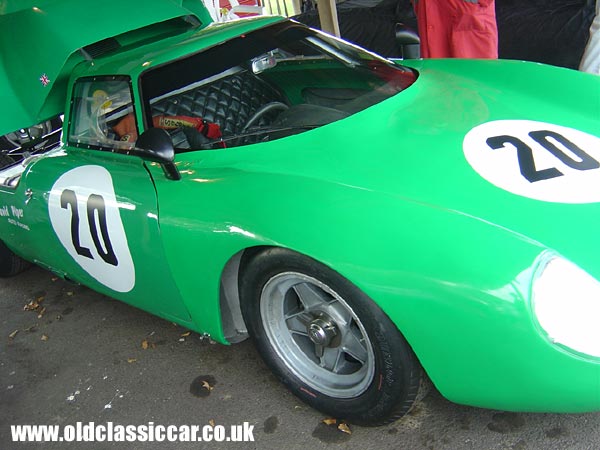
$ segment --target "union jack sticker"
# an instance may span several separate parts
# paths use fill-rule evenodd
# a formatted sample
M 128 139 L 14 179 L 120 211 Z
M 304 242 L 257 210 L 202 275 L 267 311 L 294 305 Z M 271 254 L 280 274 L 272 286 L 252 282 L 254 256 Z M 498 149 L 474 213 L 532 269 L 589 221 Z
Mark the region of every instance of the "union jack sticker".
M 48 85 L 50 82 L 50 80 L 46 73 L 42 74 L 39 80 L 44 87 Z

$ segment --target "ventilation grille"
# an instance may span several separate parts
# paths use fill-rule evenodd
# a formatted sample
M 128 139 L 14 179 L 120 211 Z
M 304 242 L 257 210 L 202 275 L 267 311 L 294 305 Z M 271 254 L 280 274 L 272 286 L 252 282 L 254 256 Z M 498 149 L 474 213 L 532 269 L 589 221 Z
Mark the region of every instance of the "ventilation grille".
M 81 52 L 86 60 L 92 60 L 110 52 L 120 49 L 120 44 L 115 38 L 111 37 L 97 42 L 93 44 L 86 46 L 81 49 Z

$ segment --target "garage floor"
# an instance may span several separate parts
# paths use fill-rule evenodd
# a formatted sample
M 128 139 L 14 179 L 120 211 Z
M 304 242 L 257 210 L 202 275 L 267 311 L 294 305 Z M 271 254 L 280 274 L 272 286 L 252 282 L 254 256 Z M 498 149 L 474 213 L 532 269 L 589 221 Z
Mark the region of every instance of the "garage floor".
M 264 365 L 249 341 L 228 347 L 213 343 L 170 323 L 81 287 L 72 285 L 39 268 L 34 268 L 16 277 L 0 281 L 0 448 L 22 449 L 40 448 L 40 444 L 11 444 L 10 424 L 48 424 L 67 425 L 83 422 L 131 424 L 204 425 L 212 421 L 226 426 L 248 422 L 254 425 L 254 443 L 169 444 L 83 443 L 44 445 L 44 448 L 95 449 L 134 448 L 229 448 L 290 449 L 321 448 L 394 449 L 600 449 L 600 413 L 572 415 L 507 413 L 454 405 L 434 391 L 408 416 L 389 426 L 377 428 L 350 427 L 351 435 L 323 423 L 324 416 L 301 403 L 281 386 Z

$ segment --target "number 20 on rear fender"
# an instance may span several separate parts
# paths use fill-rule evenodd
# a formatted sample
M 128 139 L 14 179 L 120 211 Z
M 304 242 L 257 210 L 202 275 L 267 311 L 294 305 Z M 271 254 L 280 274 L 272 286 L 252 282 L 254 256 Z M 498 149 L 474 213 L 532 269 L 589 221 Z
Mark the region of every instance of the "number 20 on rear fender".
M 123 225 L 110 173 L 102 166 L 88 165 L 69 170 L 57 179 L 51 190 L 48 205 L 52 227 L 62 245 L 79 266 L 100 283 L 117 292 L 127 292 L 134 288 L 135 282 L 135 270 Z

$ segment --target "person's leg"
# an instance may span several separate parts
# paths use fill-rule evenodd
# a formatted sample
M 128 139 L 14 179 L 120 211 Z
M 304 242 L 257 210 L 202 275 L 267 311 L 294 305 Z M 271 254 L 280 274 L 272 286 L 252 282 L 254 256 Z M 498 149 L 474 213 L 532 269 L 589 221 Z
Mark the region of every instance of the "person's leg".
M 419 35 L 421 40 L 421 57 L 426 58 L 446 58 L 451 57 L 450 38 L 450 18 L 453 14 L 452 0 L 418 0 L 414 2 L 417 18 Z

